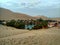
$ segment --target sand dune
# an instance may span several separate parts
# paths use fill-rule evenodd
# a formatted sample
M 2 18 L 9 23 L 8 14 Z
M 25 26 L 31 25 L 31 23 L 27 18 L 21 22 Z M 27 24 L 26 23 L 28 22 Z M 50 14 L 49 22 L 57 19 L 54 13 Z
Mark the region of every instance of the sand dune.
M 0 25 L 0 45 L 60 45 L 60 29 L 59 29 L 56 27 L 51 28 L 47 29 L 42 29 L 29 31 L 27 30 L 17 29 L 10 27 Z M 22 32 L 23 32 L 23 33 L 22 34 Z M 7 36 L 6 37 L 6 35 L 7 35 Z M 1 38 L 1 36 L 2 36 L 2 37 Z
M 49 18 L 45 16 L 35 16 L 36 19 L 43 18 L 41 19 L 48 20 L 55 20 L 60 21 L 60 17 Z
M 18 19 L 23 20 L 34 19 L 34 20 L 37 19 L 41 18 L 45 20 L 55 20 L 60 21 L 60 17 L 58 18 L 49 18 L 45 16 L 42 16 L 38 15 L 40 16 L 35 16 L 33 17 L 25 14 L 13 12 L 7 9 L 1 8 L 0 9 L 0 20 L 9 20 L 13 19 L 17 20 Z
M 16 13 L 9 10 L 8 9 L 0 8 L 0 19 L 3 20 L 8 20 L 15 19 L 15 20 L 19 19 L 23 20 L 32 19 L 36 19 L 31 16 L 24 14 L 20 13 Z
M 9 27 L 0 25 L 0 38 L 7 37 L 7 36 L 16 35 L 28 32 L 28 30 L 24 30 L 23 28 L 23 30 L 14 28 L 13 27 Z
M 41 15 L 42 16 L 38 15 L 40 16 L 33 16 L 37 19 L 41 18 L 45 20 L 46 20 L 50 19 L 48 17 Z
M 60 17 L 56 18 L 52 18 L 50 19 L 55 20 L 60 21 Z

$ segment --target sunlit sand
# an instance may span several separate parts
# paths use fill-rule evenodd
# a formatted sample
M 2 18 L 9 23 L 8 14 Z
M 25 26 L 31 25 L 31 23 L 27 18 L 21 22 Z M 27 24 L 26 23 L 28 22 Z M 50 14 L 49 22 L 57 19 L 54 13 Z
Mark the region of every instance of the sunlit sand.
M 10 27 L 0 25 L 0 45 L 60 45 L 60 29 L 59 29 L 56 27 L 51 28 L 47 29 L 31 30 L 31 31 L 24 29 L 18 29 Z

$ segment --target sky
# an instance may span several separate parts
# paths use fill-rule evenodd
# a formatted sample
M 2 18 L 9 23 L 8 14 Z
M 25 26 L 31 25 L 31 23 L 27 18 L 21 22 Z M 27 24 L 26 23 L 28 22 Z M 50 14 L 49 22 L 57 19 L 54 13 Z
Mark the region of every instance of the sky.
M 15 12 L 27 14 L 32 16 L 43 15 L 49 17 L 60 17 L 60 0 L 0 0 L 0 7 L 8 9 Z

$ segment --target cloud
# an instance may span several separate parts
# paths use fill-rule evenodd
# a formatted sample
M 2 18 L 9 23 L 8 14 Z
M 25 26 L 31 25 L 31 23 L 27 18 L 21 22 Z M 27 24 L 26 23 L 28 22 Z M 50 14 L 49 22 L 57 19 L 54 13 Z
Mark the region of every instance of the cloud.
M 0 2 L 2 5 L 14 7 L 27 8 L 41 8 L 39 7 L 43 8 L 51 6 L 55 6 L 53 5 L 58 4 L 60 3 L 60 0 L 12 0 L 14 1 L 10 0 L 4 0 L 6 1 L 3 0 Z
M 58 15 L 59 17 L 60 12 L 59 14 L 60 6 L 60 0 L 0 0 L 0 7 L 4 7 L 14 11 L 20 12 L 32 15 L 39 15 L 40 14 L 48 16 L 49 15 L 50 16 L 54 15 L 57 16 Z

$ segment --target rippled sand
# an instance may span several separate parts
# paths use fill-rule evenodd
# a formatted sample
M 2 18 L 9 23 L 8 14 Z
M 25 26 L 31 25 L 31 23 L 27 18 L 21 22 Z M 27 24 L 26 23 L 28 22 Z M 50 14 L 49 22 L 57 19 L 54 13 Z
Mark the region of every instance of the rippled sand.
M 32 30 L 31 31 L 23 29 L 22 31 L 22 29 L 18 29 L 10 27 L 0 25 L 0 45 L 60 45 L 60 29 L 57 28 L 57 27 L 46 29 Z

